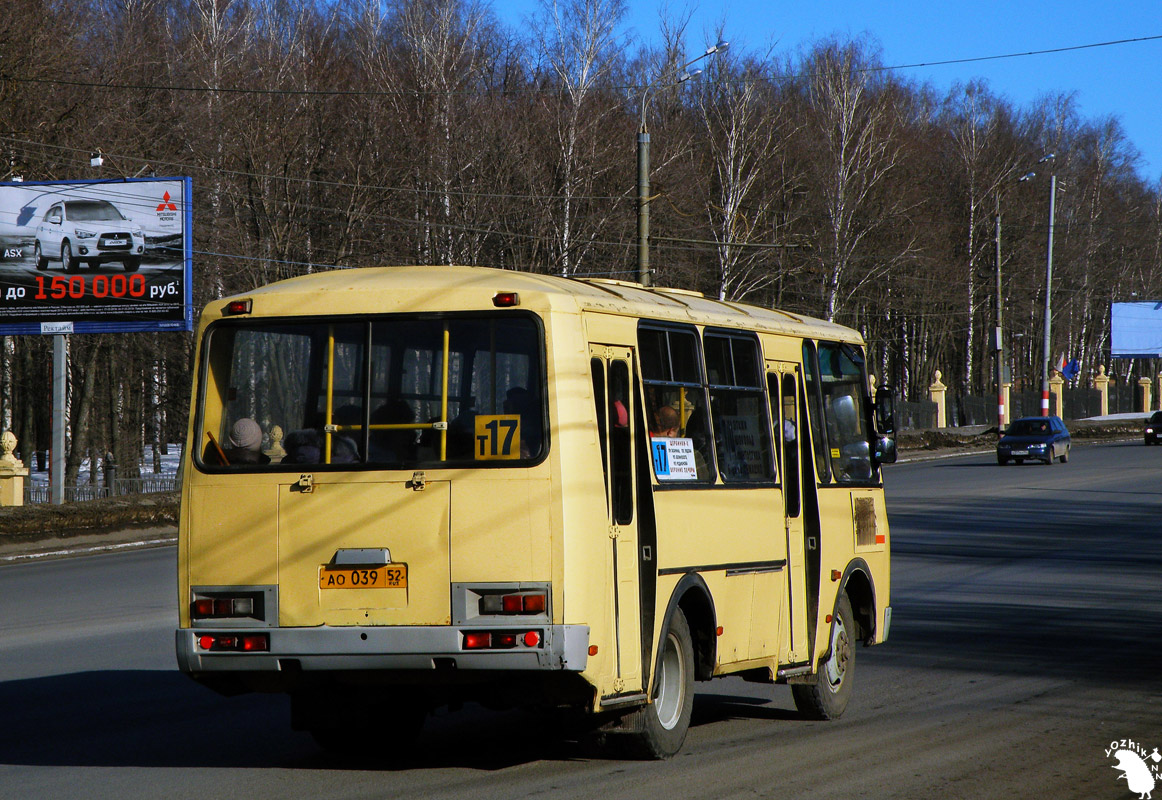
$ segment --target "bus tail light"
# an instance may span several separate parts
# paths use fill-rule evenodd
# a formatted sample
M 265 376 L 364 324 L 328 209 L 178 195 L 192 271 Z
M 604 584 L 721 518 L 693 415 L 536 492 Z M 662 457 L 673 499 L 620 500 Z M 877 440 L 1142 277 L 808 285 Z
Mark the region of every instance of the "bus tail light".
M 547 598 L 545 592 L 523 592 L 500 595 L 493 594 L 481 596 L 480 601 L 480 613 L 489 615 L 504 614 L 508 615 L 525 614 L 544 614 L 547 609 Z
M 504 630 L 502 631 L 462 631 L 462 645 L 464 650 L 511 650 L 519 647 L 528 648 L 541 648 L 543 640 L 543 634 L 541 630 Z
M 264 591 L 239 588 L 217 588 L 211 591 L 201 587 L 193 588 L 190 608 L 191 618 L 196 622 L 227 619 L 245 620 L 264 620 L 267 609 Z
M 464 648 L 469 650 L 488 649 L 491 647 L 491 633 L 485 632 L 470 632 L 464 634 Z
M 254 601 L 252 597 L 205 597 L 196 599 L 193 603 L 192 613 L 195 618 L 235 617 L 248 617 L 254 614 Z
M 268 634 L 262 633 L 260 634 L 206 634 L 198 637 L 198 645 L 201 650 L 216 652 L 232 651 L 239 652 L 268 652 L 270 647 Z

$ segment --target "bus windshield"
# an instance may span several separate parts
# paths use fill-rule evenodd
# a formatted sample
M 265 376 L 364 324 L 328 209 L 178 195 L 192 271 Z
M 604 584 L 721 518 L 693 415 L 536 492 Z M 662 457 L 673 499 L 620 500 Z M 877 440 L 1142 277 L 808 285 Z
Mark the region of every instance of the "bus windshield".
M 200 466 L 212 469 L 274 469 L 307 465 L 363 465 L 386 468 L 434 464 L 494 461 L 516 463 L 540 459 L 545 449 L 543 343 L 539 325 L 533 318 L 507 314 L 430 318 L 398 317 L 351 321 L 343 319 L 264 323 L 260 322 L 219 323 L 207 333 L 200 414 Z

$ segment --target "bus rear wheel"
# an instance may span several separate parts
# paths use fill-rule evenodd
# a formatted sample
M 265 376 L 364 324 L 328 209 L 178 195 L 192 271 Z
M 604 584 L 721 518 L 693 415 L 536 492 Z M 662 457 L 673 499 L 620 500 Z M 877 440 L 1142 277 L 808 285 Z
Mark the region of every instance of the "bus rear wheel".
M 692 638 L 686 618 L 681 610 L 676 610 L 661 643 L 661 648 L 651 703 L 636 710 L 621 722 L 621 727 L 624 748 L 628 754 L 639 758 L 659 760 L 671 757 L 679 751 L 685 739 L 691 719 L 693 703 L 694 662 Z
M 839 718 L 844 712 L 852 694 L 855 660 L 855 639 L 858 631 L 848 596 L 843 593 L 837 606 L 831 629 L 830 655 L 809 683 L 791 685 L 796 708 L 804 718 L 819 720 L 830 720 Z

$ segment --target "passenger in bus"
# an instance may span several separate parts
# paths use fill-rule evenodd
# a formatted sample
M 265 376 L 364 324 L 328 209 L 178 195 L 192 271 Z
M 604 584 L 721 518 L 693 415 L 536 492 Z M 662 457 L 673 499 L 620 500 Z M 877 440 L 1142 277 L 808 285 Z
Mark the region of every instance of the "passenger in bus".
M 322 429 L 322 415 L 314 415 L 313 420 L 317 425 L 290 432 L 282 442 L 287 454 L 282 463 L 303 464 L 322 464 L 325 459 L 325 435 Z M 359 461 L 358 449 L 354 441 L 344 434 L 333 433 L 331 437 L 331 456 L 328 463 L 353 463 Z M 336 424 L 353 424 L 340 422 L 339 419 L 348 419 L 350 414 L 337 412 L 335 416 Z
M 678 410 L 669 405 L 663 405 L 657 411 L 655 415 L 655 423 L 654 430 L 650 432 L 653 437 L 673 438 L 679 436 L 680 423 Z
M 271 460 L 261 452 L 262 434 L 260 426 L 253 419 L 244 417 L 235 422 L 228 437 L 224 453 L 230 465 L 243 465 L 266 464 Z
M 477 414 L 475 397 L 469 397 L 461 406 L 457 414 L 449 421 L 447 437 L 447 458 L 452 459 L 472 458 L 474 453 L 475 421 Z M 439 441 L 437 436 L 434 441 Z
M 504 407 L 504 413 L 510 415 L 515 414 L 520 416 L 520 445 L 522 458 L 528 458 L 540 452 L 541 443 L 541 431 L 539 423 L 539 417 L 536 413 L 532 395 L 525 387 L 511 387 L 507 392 Z
M 416 433 L 415 429 L 379 430 L 373 429 L 370 434 L 368 461 L 394 463 L 414 460 L 416 453 Z M 414 422 L 414 413 L 410 405 L 401 398 L 379 406 L 371 415 L 370 422 L 373 426 L 383 424 L 409 424 Z

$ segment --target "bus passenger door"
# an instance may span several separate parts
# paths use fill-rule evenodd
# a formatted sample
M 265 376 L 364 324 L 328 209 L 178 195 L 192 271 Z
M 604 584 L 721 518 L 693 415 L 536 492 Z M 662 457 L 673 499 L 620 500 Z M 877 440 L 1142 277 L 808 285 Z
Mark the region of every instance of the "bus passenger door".
M 634 428 L 636 424 L 632 383 L 632 348 L 618 345 L 591 345 L 591 368 L 605 481 L 611 574 L 609 578 L 616 659 L 615 694 L 642 691 L 641 608 L 639 589 L 639 539 L 635 508 L 635 483 Z
M 800 417 L 799 392 L 800 379 L 798 366 L 794 364 L 768 362 L 767 377 L 772 420 L 776 428 L 775 438 L 780 480 L 783 492 L 784 530 L 787 552 L 785 616 L 783 630 L 788 631 L 787 650 L 780 648 L 779 660 L 782 665 L 809 662 L 808 608 L 803 510 L 803 488 L 800 439 L 803 428 Z

